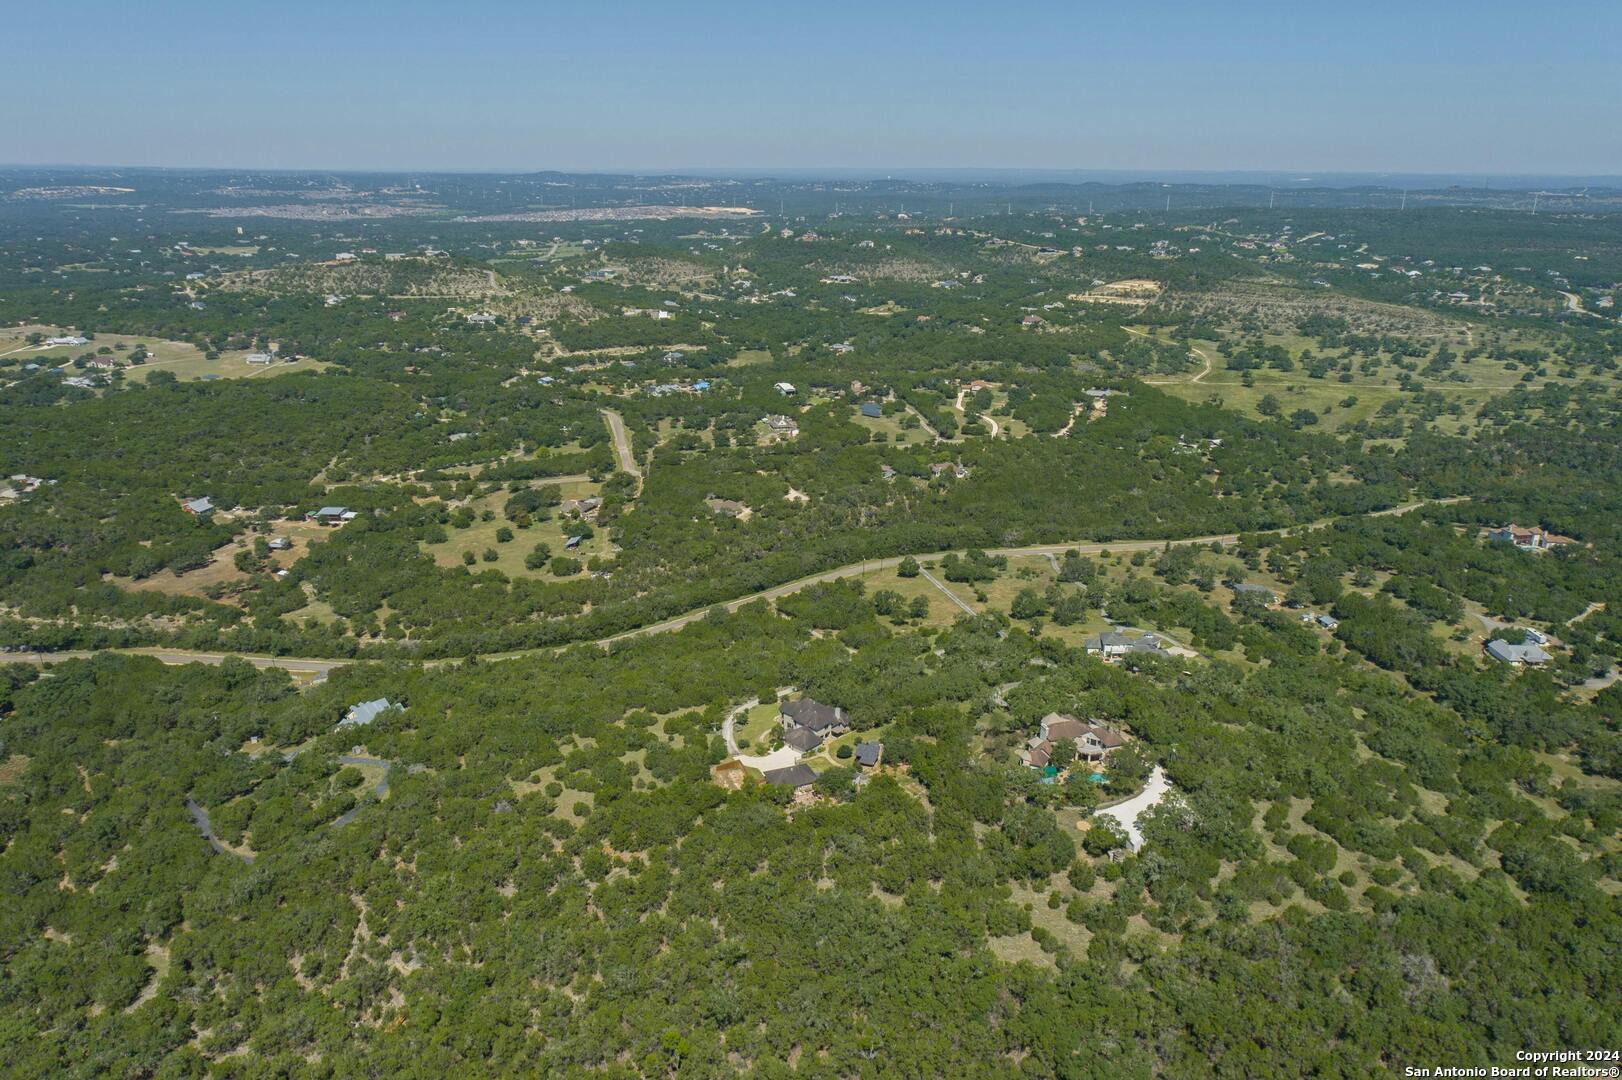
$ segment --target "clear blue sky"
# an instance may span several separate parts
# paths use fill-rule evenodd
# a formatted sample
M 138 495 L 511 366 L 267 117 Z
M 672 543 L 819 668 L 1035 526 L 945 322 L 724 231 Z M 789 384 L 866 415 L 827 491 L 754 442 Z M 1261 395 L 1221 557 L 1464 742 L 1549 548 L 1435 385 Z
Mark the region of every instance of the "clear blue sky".
M 1348 3 L 1173 2 L 1091 3 L 820 2 L 789 5 L 691 2 L 402 2 L 27 0 L 9 6 L 0 162 L 311 168 L 648 170 L 662 168 L 966 167 L 1589 173 L 1622 174 L 1622 4 L 1425 0 Z

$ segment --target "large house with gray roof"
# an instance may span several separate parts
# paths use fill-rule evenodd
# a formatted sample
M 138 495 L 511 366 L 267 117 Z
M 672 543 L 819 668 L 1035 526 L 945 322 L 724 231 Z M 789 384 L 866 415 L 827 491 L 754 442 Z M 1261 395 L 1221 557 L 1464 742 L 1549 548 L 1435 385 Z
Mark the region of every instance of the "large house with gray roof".
M 783 702 L 780 706 L 780 720 L 786 732 L 796 727 L 804 728 L 824 737 L 842 734 L 850 730 L 849 716 L 843 708 L 823 704 L 808 696 L 794 701 Z
M 379 698 L 351 706 L 337 725 L 337 731 L 368 725 L 384 712 L 395 706 L 386 698 Z
M 1085 639 L 1083 645 L 1088 654 L 1102 656 L 1107 662 L 1131 654 L 1163 657 L 1170 655 L 1164 648 L 1161 640 L 1156 634 L 1148 633 L 1136 638 L 1116 631 L 1106 631 Z
M 344 524 L 358 516 L 356 512 L 342 506 L 325 506 L 306 516 L 310 520 L 320 524 L 331 526 Z
M 766 771 L 763 775 L 767 784 L 783 785 L 798 789 L 807 787 L 814 783 L 817 774 L 808 766 L 803 764 L 796 764 L 791 766 Z
M 842 708 L 822 704 L 811 698 L 805 697 L 798 700 L 780 703 L 780 714 L 784 745 L 802 753 L 810 752 L 822 744 L 823 740 L 850 731 L 849 717 Z
M 1513 644 L 1501 639 L 1493 639 L 1486 644 L 1485 651 L 1488 656 L 1496 661 L 1517 666 L 1538 666 L 1552 659 L 1552 655 L 1535 643 Z

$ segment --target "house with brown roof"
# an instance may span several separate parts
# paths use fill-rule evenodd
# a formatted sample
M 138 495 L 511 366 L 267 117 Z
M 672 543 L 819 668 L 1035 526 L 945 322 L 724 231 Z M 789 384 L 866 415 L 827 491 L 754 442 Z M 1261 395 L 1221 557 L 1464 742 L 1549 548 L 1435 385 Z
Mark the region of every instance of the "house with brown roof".
M 1104 761 L 1110 753 L 1124 745 L 1127 740 L 1121 732 L 1096 721 L 1083 721 L 1067 715 L 1051 713 L 1040 720 L 1039 733 L 1028 740 L 1021 756 L 1022 763 L 1031 768 L 1043 768 L 1049 764 L 1056 746 L 1066 741 L 1071 742 L 1075 748 L 1078 758 L 1091 762 Z
M 600 509 L 602 501 L 601 497 L 592 496 L 575 500 L 565 500 L 560 504 L 559 509 L 563 514 L 576 513 L 583 518 L 596 513 Z
M 711 498 L 706 501 L 713 513 L 734 517 L 742 516 L 747 508 L 743 503 L 734 500 L 718 498 Z
M 1039 721 L 1040 738 L 1050 741 L 1079 738 L 1088 726 L 1076 717 L 1050 712 Z
M 1077 742 L 1078 755 L 1086 761 L 1101 761 L 1107 758 L 1108 754 L 1124 745 L 1126 739 L 1120 732 L 1092 723 Z

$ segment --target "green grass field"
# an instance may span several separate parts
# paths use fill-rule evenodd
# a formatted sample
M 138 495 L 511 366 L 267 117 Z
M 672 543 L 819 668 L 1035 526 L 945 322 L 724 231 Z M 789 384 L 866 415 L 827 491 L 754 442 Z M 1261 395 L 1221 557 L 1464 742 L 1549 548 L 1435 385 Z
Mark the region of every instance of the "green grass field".
M 735 726 L 734 734 L 740 748 L 753 753 L 764 752 L 766 744 L 764 740 L 766 735 L 779 724 L 779 705 L 775 701 L 753 706 Z
M 1373 358 L 1372 371 L 1363 371 L 1364 358 L 1353 359 L 1346 382 L 1338 366 L 1323 378 L 1313 378 L 1301 367 L 1287 372 L 1269 368 L 1251 369 L 1248 387 L 1242 373 L 1228 368 L 1215 340 L 1192 343 L 1211 359 L 1211 371 L 1195 380 L 1201 369 L 1174 378 L 1151 377 L 1149 381 L 1168 393 L 1196 403 L 1216 396 L 1227 406 L 1258 416 L 1260 403 L 1270 394 L 1277 400 L 1284 415 L 1305 407 L 1319 416 L 1319 430 L 1337 431 L 1376 416 L 1381 407 L 1392 401 L 1411 402 L 1418 395 L 1401 387 L 1399 357 L 1383 353 Z M 1547 364 L 1548 373 L 1522 381 L 1526 368 L 1508 365 L 1485 355 L 1466 360 L 1463 355 L 1476 343 L 1475 330 L 1461 323 L 1449 326 L 1445 332 L 1421 335 L 1434 343 L 1444 341 L 1458 356 L 1446 377 L 1427 376 L 1417 371 L 1408 373 L 1420 392 L 1434 392 L 1462 407 L 1463 417 L 1440 416 L 1435 423 L 1449 435 L 1467 431 L 1482 403 L 1516 388 L 1534 388 L 1561 380 L 1557 361 Z M 1295 334 L 1263 334 L 1262 342 L 1283 347 L 1298 364 L 1304 351 L 1324 352 L 1315 340 Z M 1490 340 L 1511 349 L 1544 344 L 1536 335 L 1495 332 Z M 1424 358 L 1407 358 L 1408 363 L 1424 368 Z M 1153 335 L 1163 341 L 1171 340 L 1162 333 Z
M 929 614 L 920 625 L 940 627 L 950 626 L 960 611 L 926 579 L 920 575 L 910 579 L 901 577 L 893 567 L 881 570 L 873 570 L 860 575 L 869 596 L 878 591 L 886 589 L 898 593 L 908 604 L 916 597 L 923 596 L 929 604 Z
M 490 521 L 476 520 L 467 529 L 448 527 L 446 543 L 423 545 L 424 549 L 442 566 L 465 566 L 463 552 L 472 551 L 476 561 L 467 568 L 474 573 L 486 569 L 496 569 L 511 577 L 551 577 L 550 569 L 530 570 L 525 565 L 525 559 L 538 543 L 546 543 L 554 556 L 566 554 L 585 562 L 594 555 L 610 557 L 613 551 L 604 529 L 593 526 L 596 535 L 572 552 L 565 552 L 564 544 L 575 521 L 555 512 L 548 521 L 535 523 L 528 529 L 516 528 L 502 516 L 501 510 L 509 496 L 504 492 L 474 500 L 468 504 L 478 516 L 488 509 L 495 515 Z M 570 481 L 557 485 L 564 501 L 597 495 L 601 486 L 590 481 Z M 495 533 L 504 526 L 512 529 L 515 538 L 505 543 L 498 542 Z M 494 549 L 499 557 L 493 562 L 485 562 L 482 556 L 485 549 Z
M 853 409 L 851 414 L 852 422 L 865 429 L 883 434 L 887 443 L 907 446 L 934 441 L 921 425 L 909 430 L 903 427 L 903 412 L 874 419 L 861 416 L 859 411 Z
M 137 345 L 144 345 L 149 353 L 145 363 L 122 368 L 123 379 L 130 382 L 145 382 L 153 372 L 168 371 L 182 381 L 195 381 L 209 375 L 225 378 L 265 378 L 303 371 L 319 371 L 331 366 L 325 362 L 307 359 L 261 366 L 246 364 L 247 350 L 225 352 L 210 360 L 202 349 L 190 344 L 145 336 L 99 333 L 86 345 L 41 347 L 28 344 L 27 335 L 37 332 L 48 336 L 65 336 L 70 332 L 60 327 L 31 325 L 0 329 L 0 365 L 0 376 L 9 371 L 15 373 L 26 363 L 54 366 L 69 364 L 76 357 L 108 348 L 112 350 L 107 356 L 125 363 Z M 95 369 L 89 369 L 75 374 L 92 374 Z

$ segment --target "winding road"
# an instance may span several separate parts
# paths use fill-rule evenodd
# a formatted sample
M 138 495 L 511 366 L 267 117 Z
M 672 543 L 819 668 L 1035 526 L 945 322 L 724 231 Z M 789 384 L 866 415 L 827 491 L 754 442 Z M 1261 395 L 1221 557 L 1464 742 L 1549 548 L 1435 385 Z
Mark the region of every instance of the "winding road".
M 188 797 L 185 804 L 194 824 L 204 838 L 217 853 L 233 856 L 247 863 L 252 863 L 255 857 L 252 853 L 236 850 L 224 844 L 214 833 L 208 811 Z
M 1189 349 L 1203 360 L 1203 369 L 1187 381 L 1191 383 L 1199 383 L 1212 372 L 1213 359 L 1204 349 L 1191 344 Z M 1169 385 L 1183 383 L 1182 379 L 1146 379 L 1141 380 L 1147 385 Z M 1123 326 L 1125 332 L 1148 338 L 1153 336 L 1141 330 Z
M 799 591 L 811 585 L 864 575 L 870 571 L 894 568 L 909 557 L 920 561 L 940 559 L 954 549 L 865 560 L 828 570 L 590 642 L 604 648 L 632 638 L 675 631 L 704 618 L 717 607 L 732 611 L 757 601 L 776 599 Z M 985 549 L 991 557 L 1056 556 L 1072 549 L 1082 553 L 1157 551 L 1168 545 L 1231 546 L 1238 542 L 1238 532 L 1203 536 L 1096 542 L 1068 542 Z M 358 661 L 346 659 L 291 657 L 200 652 L 157 647 L 138 647 L 102 651 L 152 656 L 169 665 L 192 663 L 221 664 L 228 654 L 261 667 L 322 675 Z M 1424 506 L 1453 504 L 1467 500 L 1467 495 L 1414 501 L 1365 514 L 1366 518 L 1403 515 Z M 12 662 L 48 663 L 92 657 L 95 651 L 79 650 L 51 653 L 12 653 Z M 557 652 L 584 642 L 484 655 L 481 660 L 504 660 Z M 1297 526 L 1256 531 L 1286 536 L 1327 527 L 1342 518 L 1330 518 Z M 423 661 L 425 666 L 462 662 L 463 657 Z M 957 605 L 974 614 L 960 599 Z
M 962 415 L 965 423 L 967 421 L 967 411 L 964 404 L 965 398 L 967 392 L 966 388 L 959 388 L 953 408 Z M 995 438 L 1000 434 L 1001 428 L 998 422 L 988 413 L 979 414 L 990 427 L 990 437 Z
M 1560 290 L 1560 294 L 1565 298 L 1567 309 L 1572 312 L 1602 319 L 1606 317 L 1586 308 L 1582 303 L 1580 296 L 1576 293 Z

